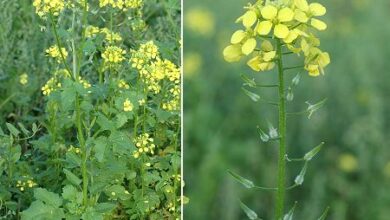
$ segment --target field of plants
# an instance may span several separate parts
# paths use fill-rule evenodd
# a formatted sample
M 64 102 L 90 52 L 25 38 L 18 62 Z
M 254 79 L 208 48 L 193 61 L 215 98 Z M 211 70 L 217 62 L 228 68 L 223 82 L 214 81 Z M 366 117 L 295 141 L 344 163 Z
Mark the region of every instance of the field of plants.
M 390 5 L 388 1 L 349 0 L 345 1 L 329 0 L 309 1 L 318 2 L 327 8 L 326 16 L 319 18 L 327 23 L 326 31 L 314 33 L 321 41 L 320 48 L 330 54 L 331 62 L 325 69 L 325 74 L 317 77 L 309 76 L 307 70 L 290 70 L 286 76 L 286 82 L 294 84 L 294 79 L 299 74 L 299 84 L 290 91 L 287 86 L 288 96 L 286 106 L 288 112 L 305 113 L 309 106 L 317 103 L 324 104 L 312 114 L 290 114 L 287 118 L 287 153 L 289 158 L 300 158 L 320 143 L 324 144 L 307 166 L 302 185 L 286 192 L 285 213 L 295 206 L 293 219 L 318 219 L 328 206 L 329 210 L 327 220 L 361 220 L 365 219 L 388 220 L 390 215 L 390 150 L 389 146 L 390 128 L 390 105 L 388 101 L 390 80 L 388 76 L 390 65 L 388 61 L 390 47 L 387 42 L 390 37 L 390 27 L 383 24 L 390 16 L 388 12 Z M 278 187 L 278 144 L 263 141 L 272 135 L 273 128 L 278 128 L 278 108 L 271 105 L 278 101 L 277 91 L 266 88 L 254 88 L 258 85 L 272 85 L 278 82 L 277 67 L 268 72 L 258 72 L 246 64 L 247 60 L 230 64 L 224 60 L 223 51 L 229 44 L 233 33 L 242 28 L 242 21 L 234 22 L 248 10 L 243 8 L 247 3 L 257 1 L 239 0 L 212 0 L 186 1 L 184 8 L 184 89 L 184 152 L 185 193 L 190 199 L 190 203 L 184 207 L 184 219 L 219 219 L 230 220 L 254 218 L 274 219 L 277 193 L 253 187 L 252 183 L 266 187 Z M 301 173 L 303 164 L 298 162 L 288 162 L 286 168 L 286 183 L 297 183 L 297 175 Z M 286 60 L 286 66 L 302 65 L 305 56 Z M 228 171 L 246 178 L 251 181 L 232 177 Z M 232 60 L 239 59 L 233 55 Z
M 0 219 L 44 220 L 79 219 L 89 220 L 118 219 L 180 219 L 181 189 L 181 129 L 181 57 L 180 22 L 181 6 L 178 0 L 101 0 L 97 1 L 79 0 L 14 0 L 0 2 L 0 132 Z

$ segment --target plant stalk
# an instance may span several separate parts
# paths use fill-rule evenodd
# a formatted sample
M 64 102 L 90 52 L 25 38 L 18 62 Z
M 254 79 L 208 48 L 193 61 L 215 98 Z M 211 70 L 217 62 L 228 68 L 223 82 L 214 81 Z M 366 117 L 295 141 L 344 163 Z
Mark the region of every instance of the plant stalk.
M 277 46 L 277 50 L 278 58 L 277 63 L 278 67 L 279 93 L 279 134 L 280 138 L 279 143 L 278 168 L 278 185 L 276 207 L 276 220 L 282 219 L 284 212 L 284 207 L 286 186 L 285 182 L 286 178 L 286 162 L 285 158 L 286 150 L 286 109 L 285 88 L 284 75 L 283 64 L 282 55 L 283 57 L 282 50 L 282 44 L 279 38 L 276 40 Z

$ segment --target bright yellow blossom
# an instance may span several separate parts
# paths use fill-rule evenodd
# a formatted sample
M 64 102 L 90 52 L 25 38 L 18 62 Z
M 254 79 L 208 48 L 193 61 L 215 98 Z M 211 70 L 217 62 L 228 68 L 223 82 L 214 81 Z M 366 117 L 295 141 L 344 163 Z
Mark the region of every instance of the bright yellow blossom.
M 260 22 L 258 26 L 256 27 L 257 31 L 260 35 L 268 35 L 271 31 L 274 26 L 274 35 L 278 38 L 282 39 L 287 37 L 290 31 L 288 25 L 284 23 L 292 21 L 294 17 L 294 13 L 293 10 L 288 7 L 284 7 L 279 9 L 276 7 L 272 5 L 267 5 L 261 9 L 261 13 L 262 17 L 266 20 Z
M 28 83 L 28 76 L 25 72 L 24 74 L 20 75 L 19 80 L 20 84 L 25 85 Z
M 68 53 L 67 51 L 63 46 L 60 50 L 59 47 L 57 45 L 53 45 L 55 46 L 52 46 L 46 50 L 47 56 L 49 56 L 55 59 L 59 63 L 60 63 L 64 60 L 63 59 L 67 60 L 66 59 L 68 55 Z
M 154 143 L 154 139 L 150 137 L 150 135 L 146 133 L 144 133 L 134 139 L 134 143 L 137 148 L 137 150 L 133 152 L 133 156 L 134 158 L 138 158 L 141 154 L 145 154 L 148 153 L 152 155 L 154 155 L 156 146 Z
M 118 47 L 114 46 L 110 46 L 105 49 L 105 50 L 102 54 L 102 58 L 104 59 L 105 63 L 109 63 L 116 64 L 121 62 L 125 59 L 124 55 L 126 54 L 126 51 Z
M 125 112 L 129 112 L 133 110 L 134 106 L 133 105 L 129 99 L 126 99 L 124 103 L 123 104 L 123 108 Z
M 303 23 L 308 23 L 310 20 L 310 25 L 319 30 L 325 30 L 327 27 L 326 23 L 318 19 L 314 18 L 314 17 L 318 16 L 322 16 L 326 14 L 326 8 L 320 4 L 318 3 L 314 3 L 308 4 L 306 0 L 294 0 L 294 3 L 297 8 L 294 12 L 294 16 L 295 20 L 296 20 Z
M 257 71 L 265 71 L 273 69 L 275 65 L 274 61 L 273 61 L 276 56 L 276 52 L 273 47 L 270 41 L 264 41 L 261 46 L 261 51 L 254 55 L 257 55 L 250 60 L 249 60 L 247 64 L 254 70 Z
M 63 0 L 34 0 L 33 5 L 36 8 L 36 12 L 40 17 L 44 17 L 48 15 L 49 14 L 51 14 L 55 16 L 58 16 L 64 8 L 65 6 L 65 1 Z

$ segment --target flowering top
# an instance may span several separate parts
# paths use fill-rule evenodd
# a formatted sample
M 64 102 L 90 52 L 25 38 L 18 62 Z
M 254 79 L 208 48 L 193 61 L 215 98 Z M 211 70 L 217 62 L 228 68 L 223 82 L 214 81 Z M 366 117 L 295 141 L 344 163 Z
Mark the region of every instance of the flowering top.
M 59 63 L 63 62 L 62 61 L 62 59 L 66 59 L 68 55 L 68 53 L 66 49 L 62 47 L 61 49 L 56 45 L 54 45 L 52 46 L 46 50 L 47 57 L 48 56 L 49 56 L 53 58 Z
M 317 76 L 324 73 L 323 69 L 330 63 L 330 58 L 328 53 L 322 51 L 318 48 L 320 44 L 319 39 L 315 37 L 313 30 L 324 31 L 327 27 L 326 23 L 314 17 L 322 16 L 326 14 L 326 8 L 318 3 L 313 3 L 309 4 L 306 0 L 294 0 L 284 1 L 280 0 L 268 1 L 259 0 L 254 4 L 246 7 L 246 12 L 236 20 L 242 23 L 245 29 L 236 31 L 232 36 L 230 41 L 231 45 L 227 46 L 223 52 L 225 60 L 229 62 L 234 62 L 238 61 L 244 56 L 253 55 L 247 64 L 255 71 L 265 71 L 273 69 L 275 65 L 273 60 L 278 59 L 275 49 L 270 40 L 273 39 L 278 39 L 287 49 L 296 54 L 303 53 L 305 58 L 304 65 L 310 76 Z
M 126 51 L 118 47 L 114 46 L 110 46 L 106 48 L 106 49 L 102 54 L 102 58 L 103 58 L 105 63 L 110 63 L 114 64 L 122 62 L 125 59 L 124 55 L 126 54 Z
M 36 9 L 36 13 L 41 17 L 44 17 L 51 14 L 55 16 L 58 16 L 65 7 L 65 3 L 64 0 L 34 0 L 33 5 Z
M 124 11 L 126 11 L 129 9 L 134 9 L 139 8 L 143 5 L 143 1 L 141 0 L 99 0 L 99 5 L 100 7 L 111 6 L 111 7 L 120 9 Z

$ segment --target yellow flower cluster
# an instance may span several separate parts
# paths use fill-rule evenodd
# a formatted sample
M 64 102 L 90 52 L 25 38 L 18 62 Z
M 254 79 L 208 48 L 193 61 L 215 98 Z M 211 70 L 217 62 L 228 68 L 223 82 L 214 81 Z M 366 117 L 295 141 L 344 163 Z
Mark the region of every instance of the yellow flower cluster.
M 154 151 L 156 147 L 154 143 L 154 139 L 150 137 L 150 135 L 146 133 L 144 134 L 142 134 L 134 139 L 135 146 L 139 149 L 133 152 L 133 157 L 135 158 L 139 158 L 141 154 L 146 153 L 144 154 L 149 153 L 152 155 L 154 154 Z
M 81 78 L 82 77 L 79 77 L 79 81 L 78 82 L 83 85 L 84 88 L 86 89 L 91 88 L 91 84 L 87 81 L 86 80 Z
M 62 47 L 61 49 L 56 45 L 54 45 L 52 46 L 46 50 L 47 57 L 48 56 L 54 58 L 58 63 L 62 62 L 62 55 L 64 59 L 66 59 L 68 55 L 68 53 L 66 49 Z
M 67 151 L 70 152 L 77 154 L 80 154 L 81 152 L 80 148 L 77 148 L 72 145 L 70 145 L 70 149 L 69 147 Z
M 144 44 L 141 44 L 139 50 L 140 53 L 145 55 L 146 57 L 150 59 L 154 59 L 159 56 L 159 53 L 158 48 L 154 43 L 153 41 L 150 41 Z
M 117 64 L 121 62 L 126 59 L 125 58 L 124 56 L 126 53 L 126 51 L 116 46 L 108 46 L 102 54 L 102 58 L 103 58 L 105 63 L 108 64 Z
M 100 33 L 100 31 L 99 27 L 91 26 L 92 25 L 88 26 L 87 26 L 85 30 L 85 37 L 90 38 L 96 37 L 96 35 Z
M 143 3 L 143 1 L 141 0 L 99 0 L 99 6 L 101 7 L 110 6 L 114 8 L 117 8 L 121 10 L 126 11 L 129 9 L 134 9 L 142 7 Z
M 20 84 L 25 85 L 28 83 L 28 76 L 25 72 L 24 74 L 20 75 L 19 80 Z
M 113 44 L 113 43 L 122 41 L 122 38 L 120 34 L 112 31 L 111 30 L 107 28 L 103 28 L 101 29 L 98 27 L 92 26 L 88 26 L 85 31 L 85 36 L 88 38 L 92 38 L 97 36 L 97 34 L 103 34 L 105 35 L 105 39 L 109 44 Z
M 168 102 L 162 104 L 162 108 L 165 110 L 171 111 L 175 111 L 180 110 L 180 98 L 181 90 L 180 85 L 175 85 L 173 89 L 172 87 L 169 91 L 172 97 Z
M 129 99 L 128 100 L 127 98 L 123 104 L 123 109 L 125 112 L 129 112 L 133 110 L 134 106 L 133 105 Z
M 129 89 L 130 88 L 129 84 L 125 83 L 127 82 L 123 80 L 119 80 L 118 85 L 119 88 L 124 89 Z
M 20 180 L 17 181 L 16 187 L 20 189 L 20 191 L 25 191 L 26 188 L 32 188 L 37 185 L 33 180 L 34 179 L 27 179 L 26 181 Z M 23 177 L 27 178 L 26 176 Z
M 41 89 L 43 94 L 43 95 L 47 96 L 51 94 L 52 92 L 57 90 L 57 89 L 62 87 L 62 84 L 58 81 L 56 77 L 52 77 L 52 79 L 51 77 Z
M 63 0 L 34 0 L 33 5 L 36 9 L 36 13 L 41 17 L 45 17 L 46 15 L 51 14 L 55 16 L 58 16 L 65 7 L 65 1 Z
M 276 56 L 276 52 L 272 44 L 268 39 L 275 39 L 283 43 L 287 49 L 294 53 L 298 54 L 303 53 L 305 57 L 305 68 L 311 76 L 317 76 L 324 73 L 323 69 L 330 63 L 329 54 L 321 51 L 318 47 L 320 46 L 319 40 L 312 32 L 312 30 L 324 31 L 327 27 L 326 23 L 316 18 L 326 14 L 326 8 L 318 3 L 309 3 L 305 0 L 275 1 L 265 1 L 260 0 L 253 5 L 246 7 L 247 11 L 236 21 L 242 23 L 245 29 L 236 31 L 232 36 L 230 41 L 231 45 L 227 46 L 223 52 L 225 60 L 229 62 L 234 62 L 238 61 L 244 56 L 254 55 L 247 63 L 254 71 L 265 71 L 273 69 L 274 65 L 274 59 L 281 59 Z M 260 48 L 256 48 L 260 39 L 262 42 Z

